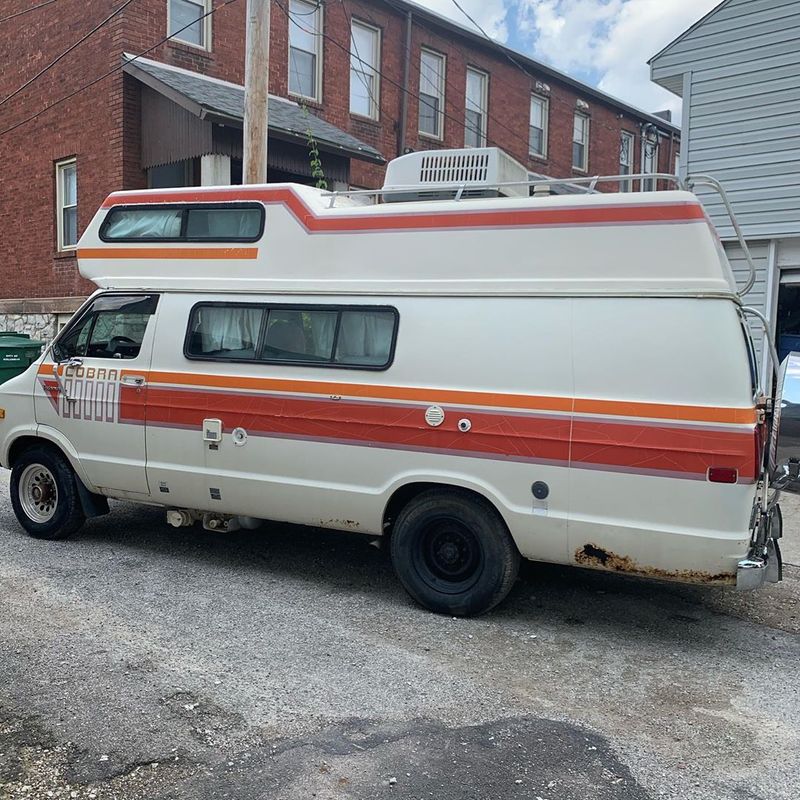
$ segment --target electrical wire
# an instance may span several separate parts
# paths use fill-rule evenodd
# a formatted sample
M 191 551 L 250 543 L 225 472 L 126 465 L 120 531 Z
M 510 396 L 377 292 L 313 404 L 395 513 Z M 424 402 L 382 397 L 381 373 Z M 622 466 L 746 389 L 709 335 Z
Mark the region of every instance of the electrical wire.
M 497 127 L 507 132 L 513 136 L 522 144 L 524 144 L 526 155 L 530 153 L 530 139 L 505 123 L 490 113 L 487 106 L 485 113 L 487 120 Z M 445 71 L 444 80 L 445 87 L 453 92 L 459 91 L 447 77 L 447 71 Z M 375 20 L 365 9 L 361 10 L 367 20 L 377 27 L 380 27 Z M 406 52 L 406 57 L 411 62 L 412 55 L 410 45 L 403 45 Z M 465 63 L 470 61 L 463 48 L 456 48 L 463 58 Z M 401 13 L 403 9 L 393 4 L 392 0 L 387 0 L 388 5 Z M 421 77 L 421 69 L 418 62 L 413 62 L 415 65 L 416 74 Z M 473 129 L 465 122 L 461 125 L 466 129 Z M 488 136 L 488 128 L 487 131 L 487 143 L 491 142 Z M 550 97 L 545 98 L 550 101 Z M 344 0 L 340 0 L 343 4 Z
M 225 0 L 202 16 L 162 39 L 155 44 L 115 67 L 95 79 L 53 102 L 31 115 L 0 132 L 0 137 L 12 132 L 37 118 L 51 109 L 71 99 L 86 90 L 101 82 L 112 75 L 122 70 L 125 66 L 134 62 L 138 59 L 145 56 L 158 48 L 198 22 L 211 16 L 223 8 L 239 0 Z
M 420 95 L 405 87 L 382 71 L 375 69 L 376 73 L 381 76 L 383 80 L 399 89 L 418 101 L 421 101 Z M 307 32 L 330 41 L 334 46 L 349 55 L 352 55 L 349 47 L 344 46 L 336 39 L 329 34 L 324 32 L 318 33 L 313 33 L 307 29 L 303 29 Z M 279 0 L 273 0 L 288 20 L 293 21 L 297 24 L 293 17 L 293 13 L 288 10 Z M 443 110 L 442 112 L 443 117 L 452 121 L 461 127 L 466 129 L 466 123 Z M 487 144 L 498 144 L 487 138 Z
M 48 64 L 37 73 L 0 101 L 0 106 L 4 106 L 3 105 L 26 89 L 92 36 L 100 30 L 123 11 L 127 7 L 135 0 L 126 0 L 123 4 L 114 11 Z
M 0 24 L 44 7 L 56 2 L 56 0 L 44 0 L 46 1 L 9 15 L 0 19 Z

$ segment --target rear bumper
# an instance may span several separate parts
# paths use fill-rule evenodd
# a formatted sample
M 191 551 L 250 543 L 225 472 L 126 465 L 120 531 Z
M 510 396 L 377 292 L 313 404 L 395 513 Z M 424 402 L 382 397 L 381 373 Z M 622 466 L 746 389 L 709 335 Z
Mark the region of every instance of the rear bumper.
M 777 538 L 769 538 L 765 547 L 754 548 L 747 558 L 739 562 L 737 570 L 736 587 L 738 591 L 752 591 L 760 588 L 767 582 L 776 583 L 782 580 L 782 557 L 779 543 Z

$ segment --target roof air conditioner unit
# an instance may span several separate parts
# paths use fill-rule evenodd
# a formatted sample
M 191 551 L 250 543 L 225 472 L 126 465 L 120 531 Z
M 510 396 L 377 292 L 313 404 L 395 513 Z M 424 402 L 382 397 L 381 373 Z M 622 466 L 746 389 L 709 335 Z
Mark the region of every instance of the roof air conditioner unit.
M 457 198 L 520 197 L 529 197 L 528 172 L 525 167 L 499 148 L 462 149 L 414 152 L 392 160 L 388 165 L 384 186 L 383 202 L 403 202 L 425 200 L 444 200 Z M 516 182 L 519 186 L 502 185 Z

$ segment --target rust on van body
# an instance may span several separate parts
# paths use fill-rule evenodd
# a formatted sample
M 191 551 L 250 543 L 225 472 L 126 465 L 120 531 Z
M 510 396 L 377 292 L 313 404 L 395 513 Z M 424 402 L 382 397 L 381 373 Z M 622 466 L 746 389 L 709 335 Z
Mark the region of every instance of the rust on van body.
M 621 556 L 592 543 L 588 543 L 575 552 L 575 561 L 582 566 L 655 579 L 697 584 L 726 585 L 731 585 L 735 583 L 735 575 L 724 573 L 713 574 L 708 572 L 697 570 L 684 570 L 670 571 L 655 567 L 638 565 L 634 560 L 627 556 Z

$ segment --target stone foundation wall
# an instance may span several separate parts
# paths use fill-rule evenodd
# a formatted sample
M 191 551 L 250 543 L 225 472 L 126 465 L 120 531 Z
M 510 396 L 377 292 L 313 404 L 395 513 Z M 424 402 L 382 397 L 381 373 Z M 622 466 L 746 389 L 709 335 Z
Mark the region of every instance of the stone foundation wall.
M 31 314 L 19 313 L 17 314 L 0 314 L 0 331 L 7 331 L 27 334 L 33 339 L 45 341 L 50 341 L 56 333 L 56 314 Z

